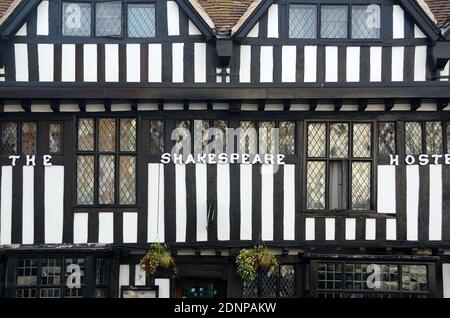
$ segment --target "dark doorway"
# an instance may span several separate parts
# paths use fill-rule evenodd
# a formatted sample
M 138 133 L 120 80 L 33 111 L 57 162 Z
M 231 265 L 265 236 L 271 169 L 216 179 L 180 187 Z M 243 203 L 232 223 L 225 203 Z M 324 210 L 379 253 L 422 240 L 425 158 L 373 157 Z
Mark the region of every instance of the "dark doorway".
M 195 279 L 183 279 L 177 281 L 176 286 L 176 297 L 179 298 L 226 298 L 226 282 L 222 280 Z

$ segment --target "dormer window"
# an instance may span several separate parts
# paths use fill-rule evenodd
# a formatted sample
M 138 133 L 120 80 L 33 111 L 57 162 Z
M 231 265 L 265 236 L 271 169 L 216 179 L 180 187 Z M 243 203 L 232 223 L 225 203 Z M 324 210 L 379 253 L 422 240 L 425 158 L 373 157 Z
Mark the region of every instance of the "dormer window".
M 322 5 L 300 4 L 294 4 L 289 6 L 289 38 L 314 39 L 319 36 L 323 39 L 376 39 L 380 38 L 381 7 L 375 4 L 367 5 Z
M 150 38 L 155 37 L 156 29 L 156 20 L 155 3 L 142 3 L 132 0 L 117 1 L 93 1 L 87 2 L 63 1 L 62 26 L 62 36 L 81 36 L 85 37 L 94 35 L 98 37 L 119 37 L 126 36 L 134 38 Z

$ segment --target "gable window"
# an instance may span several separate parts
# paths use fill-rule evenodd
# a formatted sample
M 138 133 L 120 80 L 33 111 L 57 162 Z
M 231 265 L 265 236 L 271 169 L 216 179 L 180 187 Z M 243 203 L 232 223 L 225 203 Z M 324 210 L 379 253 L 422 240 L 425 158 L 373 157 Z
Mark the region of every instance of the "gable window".
M 131 37 L 141 38 L 148 37 L 146 38 L 155 37 L 155 4 L 128 4 L 128 19 L 127 17 L 128 24 L 128 36 Z
M 306 186 L 307 198 L 306 209 L 311 210 L 371 210 L 371 185 L 373 161 L 372 148 L 372 123 L 309 123 L 307 127 L 307 174 Z
M 308 38 L 313 39 L 317 37 L 317 5 L 293 5 L 290 7 L 289 22 L 289 38 Z
M 78 123 L 77 168 L 77 205 L 113 205 L 128 206 L 136 204 L 136 178 L 137 144 L 136 140 L 137 132 L 137 122 L 135 118 L 79 118 Z
M 322 5 L 321 8 L 321 38 L 333 38 L 337 39 L 342 38 L 347 38 L 348 34 L 348 7 L 339 5 Z
M 381 20 L 380 5 L 352 5 L 352 39 L 373 39 L 380 38 L 380 18 Z
M 62 30 L 62 34 L 66 36 L 91 36 L 91 4 L 84 2 L 63 2 L 63 13 Z
M 315 39 L 319 37 L 323 39 L 375 39 L 380 38 L 381 6 L 376 4 L 364 5 L 341 5 L 329 4 L 325 5 L 297 4 L 293 4 L 289 6 L 289 38 Z
M 122 36 L 122 3 L 119 1 L 115 1 L 113 2 L 101 2 L 96 4 L 96 36 Z

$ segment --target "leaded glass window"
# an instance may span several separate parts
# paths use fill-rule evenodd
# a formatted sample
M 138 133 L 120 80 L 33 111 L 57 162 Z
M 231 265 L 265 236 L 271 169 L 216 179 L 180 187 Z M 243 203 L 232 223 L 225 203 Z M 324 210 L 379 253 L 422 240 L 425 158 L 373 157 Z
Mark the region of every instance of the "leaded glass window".
M 371 124 L 353 124 L 353 157 L 358 158 L 370 158 L 372 151 L 372 137 Z
M 128 37 L 138 37 L 142 38 L 144 37 L 148 38 L 155 37 L 155 4 L 128 4 Z
M 311 38 L 309 39 L 317 38 L 317 5 L 301 5 L 290 5 L 289 10 L 289 37 L 292 38 Z
M 150 121 L 150 153 L 153 154 L 162 154 L 164 151 L 164 121 L 160 120 L 154 120 Z
M 349 142 L 348 138 L 349 134 L 349 128 L 347 123 L 343 123 L 330 124 L 330 157 L 335 158 L 344 158 L 348 157 Z
M 296 138 L 295 133 L 296 135 L 295 123 L 293 122 L 280 122 L 279 125 L 279 137 L 280 141 L 279 144 L 280 150 L 278 151 L 282 154 L 287 155 L 295 155 L 295 144 Z
M 380 38 L 380 33 L 381 9 L 379 5 L 370 4 L 372 5 L 352 5 L 352 39 L 375 39 Z
M 371 184 L 373 164 L 372 137 L 373 124 L 369 123 L 329 123 L 323 122 L 319 123 L 311 122 L 306 125 L 307 140 L 306 191 L 306 209 L 311 210 L 370 210 L 372 205 L 372 188 Z
M 252 155 L 256 154 L 257 150 L 257 143 L 258 141 L 256 128 L 254 122 L 247 121 L 244 121 L 240 122 L 240 134 L 239 138 L 240 142 L 240 153 L 243 154 L 248 154 Z
M 422 152 L 422 126 L 420 122 L 406 122 L 405 125 L 405 138 L 406 154 L 409 155 L 420 155 Z
M 178 132 L 177 135 L 177 140 L 175 140 L 175 153 L 178 154 L 182 154 L 187 151 L 187 155 L 191 153 L 191 124 L 189 120 L 182 120 L 180 121 L 176 121 L 176 128 Z M 189 149 L 184 149 L 187 148 Z
M 352 162 L 352 206 L 353 210 L 370 210 L 371 184 L 371 162 Z
M 326 123 L 308 123 L 308 156 L 312 158 L 321 157 L 326 157 Z
M 252 282 L 243 281 L 242 297 L 247 298 L 254 298 L 261 297 L 265 298 L 284 297 L 295 297 L 295 265 L 280 265 L 277 271 L 273 272 L 273 273 L 266 270 L 260 270 L 256 280 Z
M 396 143 L 395 139 L 396 137 L 395 130 L 396 132 L 395 126 L 395 122 L 380 122 L 378 126 L 379 151 L 380 156 L 385 156 L 394 155 L 396 152 Z
M 194 120 L 194 150 L 196 154 L 199 154 L 206 153 L 207 149 L 206 148 L 209 143 L 210 139 L 208 132 L 209 126 L 209 122 L 206 120 Z
M 260 122 L 259 125 L 259 154 L 263 155 L 268 154 L 274 154 L 275 152 L 275 122 Z
M 137 120 L 133 118 L 79 118 L 78 123 L 78 145 L 77 168 L 77 205 L 132 205 L 136 204 L 136 173 L 137 167 L 136 163 L 137 149 Z
M 227 136 L 228 122 L 223 120 L 214 120 L 213 123 L 213 127 L 219 131 L 220 131 L 220 135 L 213 138 L 220 138 L 221 136 L 221 141 L 222 142 L 218 143 L 220 148 L 221 145 L 221 149 L 218 149 L 218 152 L 221 153 L 225 153 L 227 150 Z
M 307 166 L 307 209 L 325 209 L 326 175 L 326 162 L 320 161 L 308 161 Z
M 120 118 L 120 151 L 125 152 L 132 152 L 136 151 L 137 124 L 136 119 L 132 118 Z
M 81 2 L 67 2 L 63 1 L 63 17 L 62 34 L 65 36 L 91 36 L 91 3 Z
M 48 150 L 50 154 L 61 154 L 62 152 L 62 148 L 63 140 L 62 142 L 63 134 L 63 125 L 59 123 L 50 123 L 48 126 Z
M 122 1 L 112 1 L 110 2 L 100 2 L 96 3 L 96 36 L 122 36 Z
M 437 122 L 427 122 L 425 123 L 426 135 L 426 150 L 427 154 L 433 155 L 434 154 L 442 154 L 443 152 L 443 129 L 442 124 L 443 123 L 435 121 Z
M 34 122 L 26 122 L 22 124 L 22 154 L 25 155 L 35 155 L 37 150 L 37 124 Z
M 332 38 L 336 39 L 348 37 L 348 6 L 336 5 L 321 5 L 321 38 Z
M 18 142 L 17 123 L 13 122 L 1 122 L 1 156 L 7 157 L 11 155 L 17 154 L 18 150 Z

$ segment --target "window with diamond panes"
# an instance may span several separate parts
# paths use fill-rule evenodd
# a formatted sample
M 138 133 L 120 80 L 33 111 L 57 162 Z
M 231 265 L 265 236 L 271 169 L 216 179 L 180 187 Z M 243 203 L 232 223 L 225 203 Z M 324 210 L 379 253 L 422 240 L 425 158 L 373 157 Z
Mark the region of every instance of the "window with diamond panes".
M 305 38 L 312 39 L 317 38 L 317 5 L 307 5 L 301 4 L 299 5 L 290 5 L 289 10 L 289 38 Z
M 27 258 L 25 259 L 19 258 L 17 262 L 15 292 L 16 298 L 82 298 L 84 294 L 84 290 L 85 284 L 84 280 L 85 262 L 85 258 L 71 258 L 49 257 L 41 258 Z M 67 284 L 68 277 L 77 269 L 70 270 L 72 265 L 78 265 L 80 270 L 81 285 L 79 287 L 69 288 Z
M 217 135 L 215 136 L 211 136 L 211 141 L 216 142 L 214 147 L 218 149 L 213 149 L 212 148 L 211 153 L 216 152 L 221 153 L 225 153 L 227 150 L 227 137 L 228 122 L 224 120 L 214 120 L 213 122 L 213 126 L 216 130 Z M 216 140 L 217 137 L 220 140 Z
M 370 5 L 354 5 L 351 7 L 352 13 L 351 22 L 352 20 L 352 39 L 375 39 L 380 38 L 380 33 L 381 9 L 379 5 L 372 4 Z
M 37 123 L 33 122 L 24 122 L 26 123 L 22 123 L 22 137 L 21 135 L 22 143 L 22 154 L 25 155 L 35 155 L 37 150 Z
M 65 36 L 90 36 L 92 27 L 91 26 L 91 16 L 92 8 L 91 3 L 81 2 L 69 2 L 64 1 L 63 3 L 62 34 Z
M 325 209 L 326 175 L 326 163 L 322 161 L 308 161 L 307 164 L 307 209 L 316 210 L 320 210 Z
M 246 121 L 241 121 L 240 124 L 240 132 L 239 137 L 240 143 L 240 147 L 239 149 L 241 154 L 255 155 L 257 151 L 257 146 L 258 140 L 257 135 L 256 126 L 254 122 Z
M 194 152 L 197 154 L 202 154 L 206 153 L 207 149 L 206 150 L 208 143 L 209 145 L 210 138 L 208 132 L 209 126 L 209 122 L 206 120 L 194 120 Z
M 422 126 L 420 122 L 406 122 L 405 125 L 405 140 L 406 154 L 409 155 L 418 155 L 422 154 Z
M 372 154 L 372 132 L 371 134 L 372 124 L 353 124 L 353 158 L 370 158 Z
M 1 122 L 1 155 L 6 157 L 17 154 L 18 150 L 18 140 L 17 123 L 13 122 Z
M 52 154 L 60 154 L 64 151 L 62 151 L 63 139 L 63 124 L 59 123 L 49 123 L 48 126 L 47 131 L 48 135 L 47 136 L 48 140 L 47 147 L 49 153 Z
M 307 124 L 307 137 L 306 208 L 310 210 L 371 210 L 372 189 L 371 185 L 373 161 L 372 140 L 372 123 L 316 123 L 312 122 Z
M 160 120 L 154 120 L 150 121 L 150 154 L 154 155 L 158 155 L 164 153 L 164 121 Z
M 261 155 L 270 154 L 274 154 L 275 152 L 275 122 L 260 122 L 259 125 L 259 154 Z
M 155 37 L 155 4 L 128 4 L 128 36 L 131 37 L 146 38 L 150 38 Z
M 333 39 L 348 38 L 348 6 L 334 5 L 321 5 L 321 38 L 335 38 Z
M 136 186 L 137 126 L 137 120 L 133 118 L 79 118 L 78 123 L 78 144 L 77 167 L 77 205 L 116 205 L 127 206 L 136 204 Z
M 181 121 L 176 121 L 175 125 L 177 130 L 177 138 L 175 141 L 175 153 L 178 154 L 185 154 L 183 153 L 190 154 L 191 152 L 191 122 L 188 120 L 179 120 Z
M 279 125 L 279 147 L 280 147 L 279 151 L 281 154 L 288 155 L 295 155 L 296 127 L 295 129 L 296 126 L 294 122 L 280 122 Z
M 443 154 L 443 131 L 442 122 L 435 121 L 431 122 L 426 122 L 425 125 L 426 150 L 426 153 L 430 155 L 439 154 Z
M 260 297 L 264 298 L 285 297 L 295 297 L 295 265 L 280 265 L 277 271 L 273 272 L 273 273 L 266 270 L 260 270 L 255 281 L 249 282 L 244 281 L 242 287 L 242 298 L 256 298 Z
M 395 155 L 396 151 L 396 143 L 395 139 L 396 137 L 396 133 L 395 122 L 378 122 L 378 127 L 379 151 L 380 156 L 384 156 Z
M 95 4 L 96 10 L 95 18 L 96 24 L 96 36 L 122 36 L 122 1 L 112 1 L 110 2 L 99 2 Z

